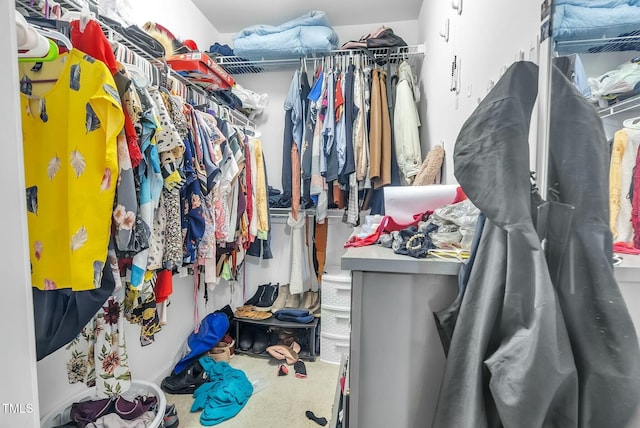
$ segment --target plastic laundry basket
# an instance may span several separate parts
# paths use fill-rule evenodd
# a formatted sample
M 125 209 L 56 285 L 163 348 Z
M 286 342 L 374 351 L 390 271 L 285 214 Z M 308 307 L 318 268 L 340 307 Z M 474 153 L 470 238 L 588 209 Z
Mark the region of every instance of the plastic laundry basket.
M 166 399 L 162 390 L 156 385 L 148 382 L 136 380 L 132 382 L 130 389 L 122 395 L 125 398 L 131 400 L 137 396 L 156 396 L 158 405 L 156 416 L 147 428 L 156 428 L 160 427 L 163 420 L 166 407 Z M 50 412 L 41 418 L 41 428 L 51 428 L 71 422 L 70 415 L 71 407 L 73 403 L 95 399 L 96 391 L 96 387 L 91 387 L 73 396 L 60 408 Z

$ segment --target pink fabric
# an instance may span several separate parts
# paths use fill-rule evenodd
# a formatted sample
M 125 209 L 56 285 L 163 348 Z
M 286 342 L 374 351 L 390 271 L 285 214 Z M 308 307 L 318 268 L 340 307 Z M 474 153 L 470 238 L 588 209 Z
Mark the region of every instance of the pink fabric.
M 630 243 L 622 242 L 615 242 L 613 245 L 613 252 L 618 253 L 625 254 L 629 254 L 636 255 L 640 254 L 640 249 L 634 248 Z
M 384 216 L 375 232 L 371 234 L 364 238 L 362 238 L 355 236 L 350 237 L 344 245 L 344 248 L 359 247 L 371 245 L 376 243 L 380 235 L 384 230 L 390 218 L 389 216 Z
M 637 153 L 635 167 L 633 175 L 633 188 L 632 209 L 631 220 L 634 233 L 633 242 L 635 248 L 640 250 L 640 148 Z

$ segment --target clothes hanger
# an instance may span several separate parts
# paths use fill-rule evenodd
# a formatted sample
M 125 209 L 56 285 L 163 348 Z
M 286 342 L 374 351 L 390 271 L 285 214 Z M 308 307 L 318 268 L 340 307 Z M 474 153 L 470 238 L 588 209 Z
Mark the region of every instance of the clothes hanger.
M 40 45 L 43 38 L 35 30 L 26 20 L 24 16 L 16 10 L 15 13 L 18 50 L 29 50 L 37 48 Z
M 640 130 L 640 116 L 628 119 L 623 122 L 623 127 L 628 129 L 639 130 Z
M 36 49 L 30 50 L 25 53 L 19 55 L 18 62 L 49 62 L 54 60 L 58 58 L 59 54 L 59 49 L 57 44 L 53 40 L 45 39 L 48 44 L 48 50 L 46 56 L 35 56 Z M 51 83 L 57 81 L 57 79 L 49 79 L 45 80 L 33 80 L 29 83 Z
M 18 53 L 19 62 L 31 62 L 38 61 L 40 62 L 51 61 L 57 58 L 59 50 L 56 44 L 39 32 L 37 27 L 32 25 L 27 22 L 23 15 L 16 11 L 15 13 L 16 21 L 16 33 L 18 41 L 18 50 L 23 51 Z
M 62 15 L 61 20 L 67 21 L 80 20 L 79 26 L 80 32 L 84 32 L 86 26 L 90 20 L 95 20 L 96 18 L 95 13 L 91 12 L 89 8 L 88 3 L 84 2 L 82 8 L 81 12 L 73 11 L 67 11 Z
M 60 32 L 55 30 L 50 29 L 37 26 L 33 26 L 38 33 L 43 36 L 49 39 L 52 39 L 58 42 L 62 43 L 63 46 L 69 51 L 73 50 L 73 46 L 69 38 Z

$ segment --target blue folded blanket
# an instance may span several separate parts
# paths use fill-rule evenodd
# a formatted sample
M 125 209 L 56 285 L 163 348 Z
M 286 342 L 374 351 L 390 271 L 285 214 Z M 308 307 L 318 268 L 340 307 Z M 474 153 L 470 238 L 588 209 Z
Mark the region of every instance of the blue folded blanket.
M 278 26 L 258 25 L 244 29 L 233 38 L 233 47 L 235 55 L 252 60 L 259 60 L 265 58 L 291 58 L 325 52 L 338 48 L 339 42 L 338 37 L 332 28 L 324 12 L 320 11 L 313 11 Z
M 640 0 L 557 0 L 553 21 L 553 34 L 556 40 L 579 40 L 615 37 L 634 30 L 638 30 L 638 24 L 640 20 Z

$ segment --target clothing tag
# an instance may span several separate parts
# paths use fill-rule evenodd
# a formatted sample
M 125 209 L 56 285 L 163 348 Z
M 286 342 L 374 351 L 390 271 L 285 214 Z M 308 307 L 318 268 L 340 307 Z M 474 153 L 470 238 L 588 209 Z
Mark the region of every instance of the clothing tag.
M 36 62 L 31 69 L 32 72 L 38 72 L 42 69 L 43 65 L 43 62 Z

